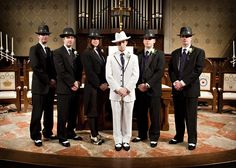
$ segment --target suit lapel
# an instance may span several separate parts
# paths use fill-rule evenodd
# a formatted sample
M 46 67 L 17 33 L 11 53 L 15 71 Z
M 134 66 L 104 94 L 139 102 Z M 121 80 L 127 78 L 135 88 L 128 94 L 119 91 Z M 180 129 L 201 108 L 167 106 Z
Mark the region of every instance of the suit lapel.
M 114 57 L 116 61 L 119 65 L 121 68 L 122 65 L 121 64 L 120 55 L 115 53 L 114 56 Z
M 42 54 L 46 57 L 47 57 L 47 55 L 42 47 L 41 48 L 40 50 Z
M 142 62 L 143 52 L 138 55 L 139 67 L 142 67 Z
M 95 59 L 96 60 L 101 64 L 103 64 L 103 62 L 102 58 L 99 58 L 101 57 L 97 54 L 95 50 L 93 50 L 91 51 L 93 56 Z
M 42 45 L 38 43 L 37 46 L 41 53 L 42 56 L 43 54 L 46 59 L 47 55 L 44 50 L 42 46 L 40 46 Z
M 191 44 L 190 48 L 192 48 L 192 50 L 190 54 L 188 51 L 187 55 L 184 67 L 184 69 L 190 64 L 188 63 L 193 61 L 188 61 L 194 57 L 195 50 L 193 46 Z M 182 51 L 181 49 L 180 53 Z
M 174 60 L 175 60 L 174 64 L 177 68 L 178 69 L 179 69 L 180 61 L 181 53 L 182 49 L 180 47 L 177 52 L 177 54 Z
M 65 58 L 69 63 L 71 66 L 73 65 L 72 60 L 72 56 L 70 55 L 69 54 L 66 48 L 64 46 L 62 47 L 62 51 L 63 55 L 67 58 Z
M 121 68 L 122 66 L 120 56 L 120 55 L 116 53 L 115 52 L 114 57 L 116 61 L 119 65 Z M 125 71 L 129 63 L 131 55 L 128 59 L 127 56 L 128 53 L 127 52 L 124 56 L 125 61 L 124 68 Z

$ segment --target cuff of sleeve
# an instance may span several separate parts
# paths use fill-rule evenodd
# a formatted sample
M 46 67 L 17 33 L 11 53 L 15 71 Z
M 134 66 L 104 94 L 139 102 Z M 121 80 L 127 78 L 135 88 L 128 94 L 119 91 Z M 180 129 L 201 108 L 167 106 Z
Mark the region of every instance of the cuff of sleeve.
M 186 85 L 184 81 L 182 79 L 180 82 L 184 87 Z
M 145 83 L 146 87 L 149 88 L 150 88 L 150 85 L 147 83 Z
M 177 79 L 174 83 L 173 81 L 173 86 L 175 86 L 177 84 L 175 83 L 179 81 Z

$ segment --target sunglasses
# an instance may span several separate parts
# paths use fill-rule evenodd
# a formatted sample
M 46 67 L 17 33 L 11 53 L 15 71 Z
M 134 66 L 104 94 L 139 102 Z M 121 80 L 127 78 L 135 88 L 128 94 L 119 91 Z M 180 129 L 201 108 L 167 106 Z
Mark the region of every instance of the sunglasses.
M 144 40 L 151 40 L 155 38 L 145 37 Z
M 90 39 L 94 40 L 100 40 L 100 38 L 96 37 L 94 37 Z
M 190 35 L 182 35 L 179 37 L 184 38 L 188 38 L 193 36 Z

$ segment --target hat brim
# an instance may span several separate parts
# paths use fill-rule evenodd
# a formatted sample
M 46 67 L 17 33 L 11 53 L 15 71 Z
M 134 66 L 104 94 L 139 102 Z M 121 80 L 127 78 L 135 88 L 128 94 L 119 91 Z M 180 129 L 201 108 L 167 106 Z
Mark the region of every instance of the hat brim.
M 34 32 L 39 35 L 45 35 L 43 34 L 49 35 L 52 33 L 50 32 L 45 33 L 39 32 Z
M 131 38 L 130 35 L 129 37 L 122 39 L 117 40 L 113 40 L 112 43 L 115 43 L 127 40 Z
M 61 34 L 60 37 L 62 38 L 70 36 L 74 36 L 75 38 L 78 37 L 74 34 Z

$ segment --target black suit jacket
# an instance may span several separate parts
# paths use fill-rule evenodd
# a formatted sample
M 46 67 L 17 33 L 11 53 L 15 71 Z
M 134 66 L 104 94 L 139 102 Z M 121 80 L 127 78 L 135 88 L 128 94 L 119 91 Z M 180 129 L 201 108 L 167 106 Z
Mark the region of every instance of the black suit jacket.
M 82 61 L 83 63 L 86 76 L 86 85 L 90 85 L 95 88 L 98 88 L 102 83 L 106 83 L 105 72 L 105 58 L 102 52 L 99 52 L 100 56 L 102 56 L 102 59 L 100 58 L 94 50 L 93 48 L 88 48 L 83 52 L 82 57 Z
M 91 104 L 90 104 L 92 100 L 97 100 L 91 97 L 95 95 L 94 94 L 98 95 L 98 93 L 96 93 L 100 90 L 99 86 L 103 83 L 106 83 L 105 73 L 105 69 L 106 59 L 103 54 L 99 48 L 99 55 L 102 57 L 99 57 L 93 48 L 90 47 L 86 48 L 82 55 L 82 61 L 83 63 L 86 76 L 85 84 L 84 97 L 84 104 L 85 114 L 87 114 L 89 111 L 90 113 L 92 112 L 87 110 Z M 97 102 L 92 102 L 93 105 L 96 106 Z
M 59 94 L 71 94 L 71 87 L 73 86 L 75 81 L 79 81 L 81 82 L 83 66 L 82 65 L 79 54 L 75 55 L 74 52 L 75 51 L 74 49 L 72 50 L 73 54 L 71 55 L 70 56 L 67 50 L 64 46 L 63 46 L 55 50 L 54 51 L 54 61 L 55 67 L 57 74 L 57 87 L 56 92 Z
M 183 75 L 183 79 L 182 79 L 186 85 L 183 90 L 183 92 L 184 96 L 189 97 L 196 97 L 200 96 L 200 86 L 199 77 L 202 72 L 204 65 L 205 54 L 204 50 L 201 49 L 193 46 L 189 47 L 192 48 L 192 53 L 188 53 L 186 62 L 184 66 Z M 181 55 L 182 48 L 179 48 L 172 52 L 170 61 L 169 66 L 169 72 L 170 78 L 172 83 L 179 79 L 179 72 L 178 67 L 179 63 L 179 59 Z M 178 95 L 179 91 L 175 90 L 172 86 L 172 91 L 173 95 Z
M 148 60 L 145 66 L 144 72 L 142 73 L 141 71 L 143 55 L 144 55 L 144 50 L 139 53 L 138 55 L 140 71 L 140 76 L 137 85 L 141 84 L 142 83 L 147 83 L 150 85 L 150 89 L 148 89 L 148 94 L 151 96 L 161 96 L 162 91 L 161 86 L 161 81 L 163 74 L 164 67 L 165 61 L 164 53 L 161 51 L 155 49 L 154 52 L 150 53 Z
M 54 66 L 52 57 L 53 57 L 51 50 L 48 47 L 47 54 L 44 51 L 42 46 L 38 43 L 30 48 L 29 59 L 30 57 L 30 64 L 33 71 L 32 88 L 32 93 L 35 94 L 47 94 L 49 90 L 49 81 L 50 79 L 54 79 L 56 78 L 56 74 Z

